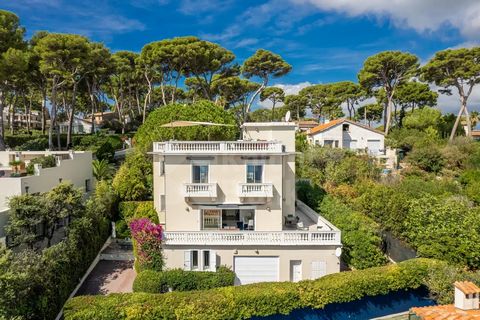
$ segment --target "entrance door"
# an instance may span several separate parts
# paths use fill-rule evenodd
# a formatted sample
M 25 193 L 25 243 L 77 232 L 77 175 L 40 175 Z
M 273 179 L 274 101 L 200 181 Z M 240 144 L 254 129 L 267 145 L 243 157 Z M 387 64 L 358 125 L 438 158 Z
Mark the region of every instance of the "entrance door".
M 294 260 L 290 261 L 290 280 L 293 282 L 297 282 L 302 280 L 302 261 L 300 260 Z

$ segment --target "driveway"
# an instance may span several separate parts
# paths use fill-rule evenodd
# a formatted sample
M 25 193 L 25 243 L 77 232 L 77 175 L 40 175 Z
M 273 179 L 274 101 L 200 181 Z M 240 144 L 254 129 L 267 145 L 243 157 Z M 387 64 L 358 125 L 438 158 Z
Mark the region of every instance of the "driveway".
M 105 295 L 111 293 L 123 293 L 132 292 L 133 282 L 136 276 L 136 273 L 133 268 L 133 261 L 123 261 L 101 260 L 98 263 L 92 271 L 76 294 L 76 296 L 85 295 Z

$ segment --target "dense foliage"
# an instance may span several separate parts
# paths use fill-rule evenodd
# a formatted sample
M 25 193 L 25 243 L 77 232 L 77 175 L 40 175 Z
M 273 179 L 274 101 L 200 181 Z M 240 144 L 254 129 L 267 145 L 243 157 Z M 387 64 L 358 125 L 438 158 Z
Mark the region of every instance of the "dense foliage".
M 233 287 L 218 288 L 204 291 L 176 292 L 161 294 L 136 293 L 132 294 L 112 294 L 108 296 L 87 296 L 74 298 L 67 303 L 65 310 L 66 320 L 107 319 L 199 319 L 218 320 L 248 319 L 254 316 L 266 316 L 276 314 L 287 314 L 297 308 L 323 308 L 328 304 L 354 301 L 366 296 L 386 294 L 393 291 L 417 288 L 426 284 L 431 284 L 437 297 L 447 300 L 444 296 L 446 284 L 443 280 L 443 272 L 446 268 L 445 264 L 434 260 L 414 259 L 394 265 L 328 275 L 316 280 L 308 280 L 297 283 L 286 282 L 278 283 L 264 283 Z M 446 280 L 458 279 L 461 274 L 454 274 Z
M 146 121 L 139 129 L 135 137 L 136 148 L 142 151 L 151 150 L 153 142 L 158 141 L 164 141 L 173 139 L 178 140 L 235 140 L 238 134 L 235 119 L 232 114 L 225 111 L 210 101 L 202 100 L 190 105 L 182 104 L 171 104 L 156 110 L 150 113 Z M 174 128 L 161 126 L 164 124 L 180 120 L 204 122 L 208 122 L 229 125 L 227 126 L 204 126 L 178 127 Z
M 61 242 L 41 251 L 24 250 L 17 253 L 2 250 L 0 260 L 0 318 L 17 319 L 53 319 L 57 314 L 100 249 L 107 237 L 109 225 L 104 212 L 100 212 L 93 199 L 92 200 L 87 203 L 82 215 L 73 220 L 66 230 L 66 238 Z
M 133 292 L 159 293 L 163 293 L 171 291 L 182 291 L 203 290 L 234 285 L 235 273 L 226 267 L 220 266 L 216 272 L 202 271 L 185 271 L 181 269 L 175 269 L 162 271 L 146 270 L 139 273 L 136 277 L 133 286 Z
M 26 172 L 31 175 L 34 174 L 34 164 L 38 164 L 42 166 L 42 168 L 48 168 L 55 167 L 56 165 L 56 160 L 54 156 L 52 155 L 47 155 L 49 156 L 40 157 L 32 159 L 26 167 Z
M 121 200 L 132 201 L 142 201 L 151 199 L 153 190 L 152 161 L 143 153 L 137 151 L 127 155 L 126 160 L 119 169 L 112 182 L 114 190 Z

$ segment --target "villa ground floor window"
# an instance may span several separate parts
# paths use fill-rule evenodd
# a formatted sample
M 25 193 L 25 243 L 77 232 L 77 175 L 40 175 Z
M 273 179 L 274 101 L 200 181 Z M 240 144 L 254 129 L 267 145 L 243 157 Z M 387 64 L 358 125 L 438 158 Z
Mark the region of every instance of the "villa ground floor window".
M 184 253 L 184 270 L 191 271 L 216 271 L 216 252 L 213 250 L 186 250 Z

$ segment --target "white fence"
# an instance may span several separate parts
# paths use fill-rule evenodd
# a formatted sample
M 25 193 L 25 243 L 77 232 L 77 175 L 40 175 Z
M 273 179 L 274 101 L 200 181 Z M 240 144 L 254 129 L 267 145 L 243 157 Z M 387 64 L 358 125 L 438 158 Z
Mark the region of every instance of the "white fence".
M 203 231 L 193 232 L 164 232 L 164 240 L 166 245 L 280 245 L 284 246 L 307 245 L 341 245 L 340 231 L 264 231 L 243 231 L 239 232 L 235 231 L 217 231 L 211 232 Z
M 162 153 L 180 154 L 187 153 L 227 153 L 232 154 L 236 153 L 240 154 L 249 153 L 278 153 L 282 152 L 282 143 L 275 141 L 171 141 L 167 142 L 154 142 L 153 147 L 153 152 Z

